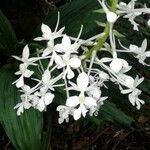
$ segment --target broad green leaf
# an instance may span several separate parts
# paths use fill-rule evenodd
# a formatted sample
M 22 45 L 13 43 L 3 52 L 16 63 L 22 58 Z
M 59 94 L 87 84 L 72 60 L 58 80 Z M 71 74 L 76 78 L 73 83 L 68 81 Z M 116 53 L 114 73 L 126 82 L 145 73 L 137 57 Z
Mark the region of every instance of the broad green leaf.
M 10 140 L 16 149 L 17 150 L 40 150 L 41 142 L 42 121 L 42 113 L 38 112 L 37 110 L 31 109 L 25 111 L 23 115 L 17 117 L 16 110 L 13 109 L 15 105 L 19 102 L 20 102 L 20 97 L 18 91 L 12 83 L 15 79 L 13 75 L 14 72 L 13 65 L 7 65 L 1 69 L 0 72 L 0 122 L 2 125 L 7 135 L 10 139 Z
M 100 111 L 100 113 L 99 117 L 103 119 L 104 120 L 108 121 L 112 121 L 117 122 L 123 125 L 130 125 L 133 121 L 134 123 L 134 119 L 131 117 L 127 115 L 122 111 L 117 108 L 116 105 L 111 102 L 108 102 L 107 99 L 104 105 L 103 105 Z
M 10 23 L 6 17 L 4 15 L 0 9 L 0 54 L 1 52 L 5 55 L 11 55 L 13 53 L 14 55 L 15 51 L 14 50 L 17 43 L 17 38 L 15 33 Z

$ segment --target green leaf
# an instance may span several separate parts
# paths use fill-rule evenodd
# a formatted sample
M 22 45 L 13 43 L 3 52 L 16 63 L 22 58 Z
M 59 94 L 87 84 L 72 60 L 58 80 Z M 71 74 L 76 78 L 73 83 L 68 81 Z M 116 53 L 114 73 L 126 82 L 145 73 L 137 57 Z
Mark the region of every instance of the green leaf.
M 114 121 L 119 123 L 123 125 L 130 125 L 133 121 L 134 123 L 134 119 L 126 114 L 122 111 L 118 109 L 114 103 L 110 102 L 108 102 L 107 99 L 104 105 L 103 105 L 100 111 L 100 118 L 104 119 L 102 120 L 110 121 Z
M 41 142 L 42 121 L 42 113 L 38 112 L 37 110 L 31 109 L 25 111 L 23 115 L 17 117 L 16 110 L 13 109 L 15 105 L 19 102 L 20 102 L 20 97 L 18 91 L 12 83 L 15 79 L 13 75 L 14 70 L 13 69 L 14 66 L 10 65 L 7 65 L 1 69 L 0 70 L 0 118 L 0 122 L 2 125 L 7 135 L 14 146 L 17 150 L 40 150 Z
M 10 55 L 15 53 L 14 50 L 17 43 L 18 42 L 17 39 L 16 35 L 10 23 L 6 17 L 4 15 L 0 9 L 0 52 L 1 52 L 5 55 Z

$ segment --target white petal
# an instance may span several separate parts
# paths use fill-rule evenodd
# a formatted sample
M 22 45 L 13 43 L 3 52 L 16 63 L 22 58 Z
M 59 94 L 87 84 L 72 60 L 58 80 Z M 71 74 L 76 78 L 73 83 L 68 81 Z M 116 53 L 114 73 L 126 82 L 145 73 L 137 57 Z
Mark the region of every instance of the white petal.
M 86 91 L 87 87 L 89 83 L 89 79 L 88 75 L 84 72 L 83 72 L 79 74 L 77 78 L 77 84 L 79 88 L 80 91 Z
M 24 74 L 24 77 L 29 78 L 34 72 L 27 69 Z
M 80 107 L 74 111 L 73 114 L 74 120 L 77 120 L 81 118 L 81 108 Z
M 84 105 L 80 105 L 81 112 L 83 116 L 84 117 L 85 117 L 88 110 L 86 109 Z
M 53 101 L 54 95 L 55 94 L 50 93 L 46 93 L 44 99 L 45 104 L 48 105 Z
M 40 99 L 38 105 L 37 104 L 37 108 L 41 113 L 45 108 L 45 104 L 43 100 L 44 99 Z
M 90 107 L 91 106 L 97 106 L 96 101 L 94 98 L 90 97 L 85 97 L 84 105 L 85 103 L 85 105 Z
M 106 58 L 103 58 L 99 61 L 103 62 L 103 63 L 112 61 L 112 58 L 104 57 Z
M 60 56 L 56 54 L 54 56 L 55 63 L 60 66 L 64 66 L 64 63 L 61 57 L 62 56 Z
M 67 66 L 67 77 L 68 79 L 72 79 L 74 77 L 74 73 L 69 66 L 68 68 Z
M 71 45 L 71 41 L 69 37 L 66 35 L 65 34 L 62 40 L 62 44 L 64 51 L 68 52 L 69 49 Z
M 122 95 L 123 94 L 126 94 L 132 92 L 132 89 L 127 89 L 125 90 L 121 90 Z
M 66 27 L 63 27 L 59 30 L 58 30 L 56 35 L 57 37 L 61 36 L 65 28 Z
M 72 68 L 76 68 L 80 67 L 81 63 L 81 60 L 78 58 L 72 58 L 69 60 L 69 64 Z
M 150 57 L 150 51 L 146 51 L 145 53 L 146 57 Z
M 19 108 L 22 104 L 23 106 L 22 102 L 20 103 L 19 103 L 13 108 L 15 109 Z
M 133 96 L 132 93 L 128 95 L 129 100 L 132 105 L 135 106 L 136 97 Z
M 111 70 L 112 70 L 116 73 L 117 73 L 122 69 L 123 65 L 122 60 L 120 59 L 113 59 L 111 63 L 110 62 L 110 66 Z
M 23 91 L 28 92 L 31 88 L 29 87 L 31 86 L 25 85 L 22 87 Z
M 29 49 L 28 45 L 26 45 L 23 50 L 22 55 L 22 59 L 26 59 L 25 60 L 29 58 L 29 53 L 30 55 L 29 50 Z
M 19 105 L 21 106 L 17 109 L 17 115 L 20 116 L 22 112 L 23 113 L 24 112 L 23 105 Z
M 142 41 L 142 46 L 141 47 L 143 52 L 146 50 L 147 46 L 147 39 L 144 39 L 143 43 Z
M 136 101 L 136 108 L 139 110 L 141 107 L 141 105 L 139 101 Z
M 23 86 L 24 84 L 24 80 L 23 76 L 21 76 L 16 83 L 16 87 L 19 88 Z
M 24 104 L 23 104 L 25 109 L 29 109 L 32 105 L 28 102 L 24 102 Z
M 131 77 L 127 75 L 125 75 L 125 80 L 124 78 L 125 83 L 125 87 L 126 86 L 130 88 L 133 88 L 134 86 L 134 79 Z
M 49 48 L 46 48 L 43 52 L 42 56 L 44 57 L 49 55 L 51 52 Z
M 39 41 L 46 40 L 42 37 L 38 37 L 33 39 L 36 41 Z
M 22 59 L 20 57 L 16 56 L 11 56 L 14 58 L 21 61 Z
M 42 24 L 41 29 L 43 34 L 47 36 L 46 38 L 47 38 L 51 37 L 52 32 L 50 28 L 48 28 L 50 27 L 44 24 Z M 45 37 L 44 36 L 44 38 L 45 38 Z
M 76 107 L 79 103 L 79 97 L 77 96 L 72 96 L 68 98 L 66 102 L 66 106 L 72 107 Z
M 98 100 L 100 98 L 101 94 L 101 90 L 98 88 L 93 88 L 91 92 L 92 96 L 93 97 L 97 99 Z
M 51 77 L 50 74 L 49 70 L 45 70 L 45 71 L 42 77 L 42 81 L 46 84 L 49 83 Z
M 138 80 L 136 84 L 135 82 L 135 85 L 136 87 L 141 84 L 144 80 L 144 77 L 143 77 L 139 79 Z

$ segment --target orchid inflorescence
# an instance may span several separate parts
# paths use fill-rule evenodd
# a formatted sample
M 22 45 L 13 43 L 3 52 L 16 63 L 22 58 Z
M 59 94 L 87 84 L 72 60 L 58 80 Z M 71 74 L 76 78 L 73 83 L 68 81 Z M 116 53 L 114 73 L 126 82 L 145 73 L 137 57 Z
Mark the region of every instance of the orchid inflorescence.
M 116 37 L 113 31 L 114 24 L 120 17 L 127 18 L 133 26 L 133 29 L 138 31 L 139 24 L 136 23 L 135 18 L 143 13 L 150 13 L 150 9 L 144 5 L 144 8 L 135 8 L 136 0 L 132 0 L 128 4 L 121 2 L 118 4 L 113 3 L 113 7 L 109 7 L 105 0 L 97 0 L 106 14 L 107 22 L 104 32 L 94 36 L 86 40 L 80 38 L 83 26 L 82 25 L 77 38 L 72 37 L 65 34 L 64 33 L 65 26 L 58 31 L 60 16 L 59 12 L 57 22 L 54 32 L 47 25 L 41 24 L 42 36 L 34 39 L 36 41 L 46 41 L 46 47 L 37 51 L 37 57 L 30 57 L 30 51 L 28 45 L 25 46 L 22 53 L 22 57 L 12 56 L 16 59 L 20 61 L 19 70 L 15 74 L 20 76 L 14 83 L 21 93 L 21 102 L 16 105 L 13 109 L 17 109 L 17 116 L 24 112 L 24 109 L 28 109 L 32 107 L 42 112 L 46 110 L 47 105 L 51 104 L 55 99 L 55 95 L 57 88 L 62 88 L 66 94 L 66 103 L 63 105 L 59 105 L 56 110 L 59 112 L 59 117 L 58 122 L 60 123 L 69 121 L 69 115 L 73 116 L 74 120 L 78 120 L 81 116 L 85 117 L 87 113 L 91 116 L 98 115 L 99 110 L 108 96 L 102 94 L 102 88 L 107 88 L 106 82 L 110 81 L 119 86 L 119 89 L 122 94 L 128 94 L 128 99 L 132 105 L 139 109 L 145 102 L 137 97 L 142 93 L 138 86 L 144 79 L 142 76 L 141 79 L 138 75 L 134 78 L 126 73 L 132 68 L 126 60 L 118 57 L 118 53 L 128 53 L 133 55 L 143 65 L 150 66 L 145 63 L 145 59 L 150 56 L 150 51 L 146 51 L 147 45 L 147 41 L 145 38 L 140 47 L 132 44 L 126 47 L 119 41 L 119 43 L 122 48 L 121 50 L 116 48 Z M 112 54 L 111 58 L 108 57 L 98 58 L 97 54 L 102 51 L 106 51 Z M 41 73 L 41 78 L 34 78 L 35 70 L 31 68 L 38 68 Z M 25 83 L 26 77 L 34 82 L 34 86 L 31 87 Z M 45 68 L 42 64 L 43 60 L 48 62 Z M 61 42 L 60 43 L 56 42 L 58 38 Z M 109 38 L 109 44 L 105 39 Z

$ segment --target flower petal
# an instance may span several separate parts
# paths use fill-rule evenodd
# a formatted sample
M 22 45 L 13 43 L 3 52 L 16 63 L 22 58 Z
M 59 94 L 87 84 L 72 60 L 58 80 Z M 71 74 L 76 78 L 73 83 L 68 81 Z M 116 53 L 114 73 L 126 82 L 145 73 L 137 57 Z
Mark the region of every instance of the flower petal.
M 24 80 L 23 76 L 21 76 L 16 83 L 16 87 L 19 88 L 23 86 L 24 84 Z
M 62 56 L 60 56 L 56 54 L 54 56 L 55 63 L 60 66 L 57 67 L 61 68 L 65 66 L 65 65 L 61 57 Z
M 90 107 L 91 106 L 97 106 L 97 104 L 95 99 L 91 97 L 85 97 L 84 105 L 85 103 L 85 105 Z
M 50 74 L 49 70 L 45 70 L 45 71 L 42 77 L 42 81 L 46 84 L 49 82 L 51 77 Z
M 81 108 L 80 107 L 74 111 L 73 114 L 74 120 L 77 120 L 81 118 Z
M 49 48 L 46 48 L 43 52 L 42 57 L 48 56 L 51 52 Z
M 66 35 L 65 34 L 62 40 L 62 45 L 65 52 L 69 52 L 68 51 L 71 45 L 71 41 L 69 37 Z
M 81 105 L 80 106 L 81 112 L 83 116 L 84 117 L 85 117 L 88 110 L 87 110 L 83 104 Z
M 29 78 L 34 72 L 27 69 L 24 74 L 24 77 Z
M 89 83 L 89 79 L 88 75 L 84 72 L 83 72 L 79 74 L 77 78 L 77 84 L 79 88 L 80 91 L 86 91 L 87 87 Z
M 150 57 L 150 51 L 146 51 L 145 53 L 146 57 Z
M 53 101 L 54 95 L 55 94 L 50 93 L 46 93 L 44 99 L 45 104 L 48 105 Z
M 112 58 L 105 57 L 99 60 L 102 62 L 103 62 L 103 63 L 112 61 Z
M 119 72 L 122 68 L 123 67 L 123 63 L 121 59 L 116 58 L 115 60 L 114 58 L 110 64 L 110 65 L 111 71 L 112 69 L 115 73 L 119 73 Z
M 66 106 L 72 107 L 76 107 L 79 103 L 79 99 L 78 96 L 72 96 L 68 98 L 66 102 Z
M 28 45 L 26 45 L 23 50 L 22 54 L 22 58 L 23 60 L 27 60 L 29 58 L 29 54 L 30 54 Z
M 81 63 L 81 60 L 78 58 L 72 58 L 69 60 L 69 64 L 72 68 L 76 68 L 80 67 Z
M 44 99 L 40 99 L 38 105 L 37 104 L 37 108 L 41 113 L 45 108 L 45 104 L 43 100 Z
M 68 68 L 67 66 L 67 77 L 68 79 L 72 79 L 74 77 L 74 73 L 69 66 Z
M 46 40 L 42 37 L 38 37 L 33 39 L 36 41 L 39 41 Z
M 50 27 L 45 24 L 42 24 L 41 28 L 43 35 L 44 39 L 46 40 L 50 40 L 51 36 L 52 36 L 52 32 L 50 28 L 48 28 Z
M 147 47 L 147 39 L 143 39 L 145 40 L 142 42 L 141 48 L 144 53 Z

